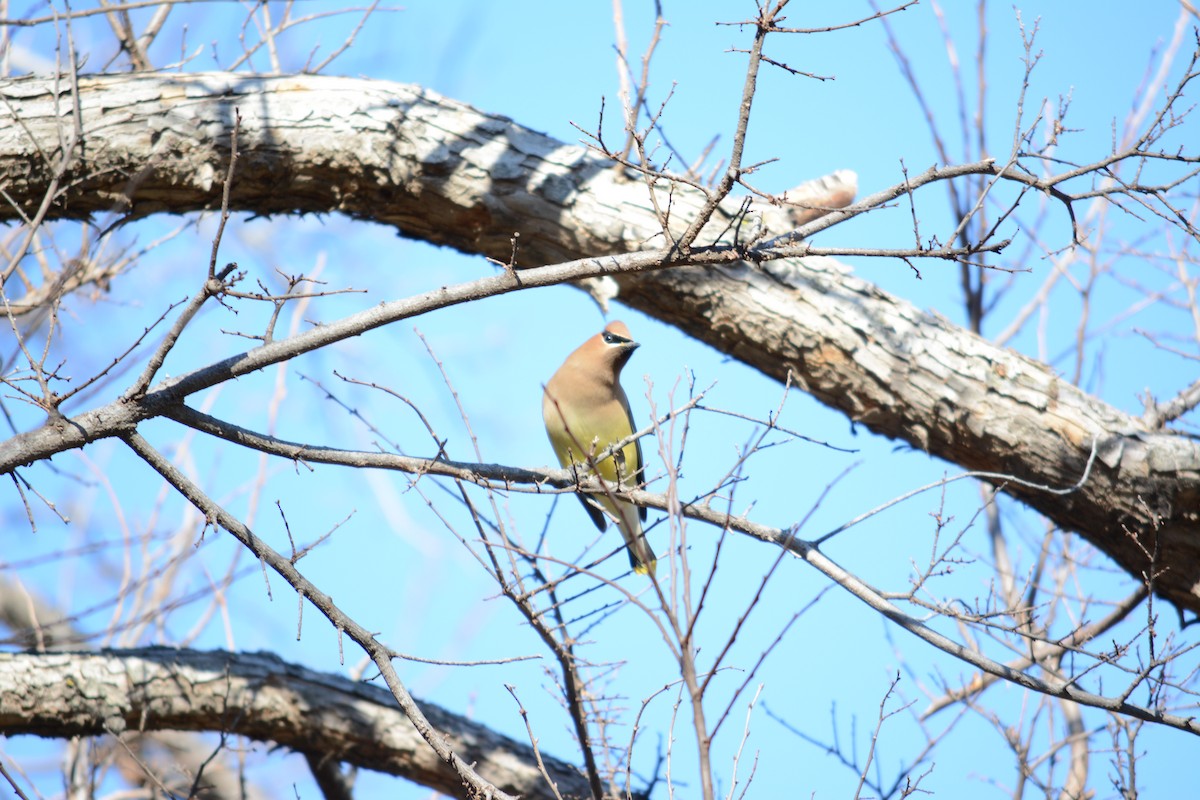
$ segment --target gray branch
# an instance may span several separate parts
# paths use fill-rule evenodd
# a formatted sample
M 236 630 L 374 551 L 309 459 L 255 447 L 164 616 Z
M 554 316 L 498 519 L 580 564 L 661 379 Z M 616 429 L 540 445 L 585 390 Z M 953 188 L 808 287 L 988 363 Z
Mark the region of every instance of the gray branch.
M 0 208 L 0 219 L 31 213 L 53 187 L 52 218 L 88 218 L 111 211 L 132 217 L 216 208 L 235 108 L 241 111 L 239 176 L 231 194 L 232 208 L 261 214 L 335 212 L 394 226 L 403 234 L 508 262 L 514 233 L 520 233 L 517 267 L 571 262 L 554 280 L 611 274 L 620 284 L 620 301 L 665 321 L 780 381 L 788 380 L 857 423 L 970 470 L 1015 476 L 1025 483 L 998 484 L 1066 530 L 1077 531 L 1178 608 L 1200 613 L 1200 443 L 1117 409 L 1059 379 L 1050 366 L 1000 347 L 877 289 L 826 257 L 775 259 L 804 252 L 804 237 L 820 228 L 827 243 L 838 220 L 864 212 L 875 201 L 849 205 L 846 175 L 826 179 L 825 208 L 843 208 L 816 219 L 758 202 L 740 222 L 739 207 L 721 206 L 697 244 L 707 246 L 723 231 L 725 250 L 686 253 L 679 263 L 710 265 L 662 269 L 666 242 L 644 182 L 623 180 L 605 160 L 496 116 L 488 115 L 419 88 L 383 82 L 311 76 L 269 78 L 224 74 L 128 74 L 79 79 L 83 156 L 57 185 L 53 169 L 60 124 L 52 80 L 24 79 L 2 83 L 12 121 L 0 126 L 0 183 L 16 208 Z M 105 408 L 56 423 L 0 448 L 2 471 L 139 422 L 198 388 L 281 360 L 289 344 L 276 342 L 160 388 L 131 410 Z M 702 191 L 660 180 L 657 206 L 667 208 L 679 236 L 705 202 Z M 474 291 L 507 291 L 545 283 L 554 268 L 546 268 L 475 282 Z M 996 174 L 996 164 L 981 161 L 920 176 L 926 185 L 967 173 Z M 1095 445 L 1099 457 L 1087 483 L 1068 496 L 1030 487 L 1074 485 Z M 1072 181 L 1086 181 L 1090 173 L 1076 170 L 1045 182 L 1069 203 Z M 296 337 L 308 348 L 330 332 L 324 328 Z M 898 198 L 908 183 L 875 192 L 870 198 Z M 752 246 L 754 241 L 799 243 L 801 249 Z
M 152 648 L 98 652 L 0 653 L 0 731 L 5 735 L 33 735 L 55 738 L 174 730 L 228 733 L 279 744 L 314 758 L 398 775 L 451 796 L 464 796 L 460 776 L 437 756 L 398 707 L 387 689 L 290 664 L 269 653 L 228 653 Z M 445 734 L 455 750 L 492 784 L 513 795 L 550 800 L 555 797 L 537 765 L 537 756 L 529 745 L 501 736 L 486 727 L 422 701 L 426 716 Z M 564 798 L 589 796 L 588 784 L 578 769 L 542 754 L 542 762 Z

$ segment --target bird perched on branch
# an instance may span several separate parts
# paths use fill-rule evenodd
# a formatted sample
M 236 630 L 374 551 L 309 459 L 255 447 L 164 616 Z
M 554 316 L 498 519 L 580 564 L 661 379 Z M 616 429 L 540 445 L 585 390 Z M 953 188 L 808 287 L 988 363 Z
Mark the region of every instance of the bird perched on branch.
M 607 482 L 630 488 L 638 486 L 644 466 L 640 441 L 631 441 L 611 454 L 606 452 L 614 445 L 628 438 L 635 431 L 628 399 L 619 382 L 620 372 L 638 346 L 624 323 L 614 320 L 600 333 L 590 338 L 572 353 L 544 387 L 543 416 L 549 438 L 560 464 L 566 468 L 578 465 L 603 477 Z M 610 495 L 602 494 L 586 496 L 581 494 L 580 498 L 596 526 L 603 531 L 609 518 L 615 520 L 626 543 L 631 565 L 638 574 L 653 574 L 657 561 L 644 536 L 641 524 L 646 518 L 646 509 Z

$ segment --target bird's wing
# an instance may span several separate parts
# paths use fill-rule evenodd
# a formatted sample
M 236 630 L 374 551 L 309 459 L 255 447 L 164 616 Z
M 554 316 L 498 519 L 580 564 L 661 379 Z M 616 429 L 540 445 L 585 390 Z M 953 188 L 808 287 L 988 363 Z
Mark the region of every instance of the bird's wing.
M 634 488 L 644 481 L 644 471 L 645 465 L 640 438 L 633 442 L 636 462 L 630 468 L 626 470 L 625 457 L 625 451 L 629 448 L 623 448 L 620 454 L 621 458 L 621 474 L 629 484 L 629 488 Z M 632 412 L 628 399 L 623 390 L 620 391 L 619 399 L 626 416 L 629 427 L 629 433 L 624 435 L 632 435 L 637 429 L 634 423 Z M 644 506 L 638 506 L 638 512 L 641 522 L 647 521 L 648 509 Z
M 593 498 L 593 496 L 581 493 L 576 493 L 576 495 L 598 529 L 602 531 L 606 530 L 608 519 L 605 513 Z

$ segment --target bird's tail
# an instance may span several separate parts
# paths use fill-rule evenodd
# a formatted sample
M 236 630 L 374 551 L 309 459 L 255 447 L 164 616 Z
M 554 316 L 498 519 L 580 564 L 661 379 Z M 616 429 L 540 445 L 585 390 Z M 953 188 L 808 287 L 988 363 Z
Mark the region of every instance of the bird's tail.
M 650 575 L 655 574 L 656 558 L 642 530 L 636 506 L 622 502 L 619 506 L 620 513 L 618 526 L 625 541 L 631 566 L 637 574 Z
M 635 573 L 645 575 L 655 575 L 656 559 L 643 533 L 633 543 L 629 544 L 627 548 L 631 565 Z

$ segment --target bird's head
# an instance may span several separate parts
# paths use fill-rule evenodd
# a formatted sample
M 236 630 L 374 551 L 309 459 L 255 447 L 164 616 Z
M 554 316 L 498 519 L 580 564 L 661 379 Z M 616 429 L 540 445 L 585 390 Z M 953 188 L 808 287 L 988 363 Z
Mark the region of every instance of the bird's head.
M 590 340 L 592 354 L 606 363 L 611 364 L 614 374 L 618 374 L 640 344 L 634 341 L 627 326 L 622 321 L 613 321 L 608 324 L 603 331 Z

